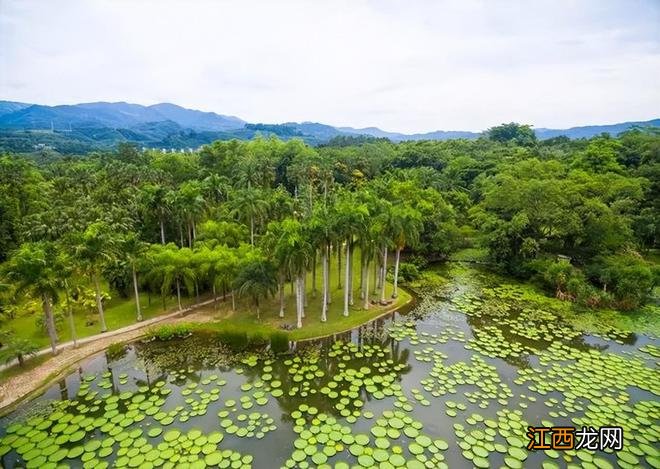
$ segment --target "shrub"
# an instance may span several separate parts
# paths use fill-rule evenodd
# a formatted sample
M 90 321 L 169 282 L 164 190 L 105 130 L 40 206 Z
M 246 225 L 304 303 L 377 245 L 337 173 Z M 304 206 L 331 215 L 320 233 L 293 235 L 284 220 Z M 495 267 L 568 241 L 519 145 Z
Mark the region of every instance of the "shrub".
M 20 366 L 23 366 L 25 358 L 29 356 L 35 355 L 38 350 L 38 346 L 35 343 L 28 339 L 16 337 L 12 334 L 9 334 L 7 339 L 0 349 L 0 360 L 6 363 L 10 363 L 12 360 L 17 359 Z
M 400 263 L 399 270 L 399 277 L 402 282 L 410 282 L 416 280 L 420 277 L 420 272 L 417 266 L 411 263 L 404 262 Z
M 61 331 L 65 321 L 64 313 L 61 311 L 54 311 L 53 314 L 55 325 L 56 331 Z M 38 330 L 42 331 L 43 333 L 47 333 L 47 327 L 46 323 L 45 316 L 43 313 L 37 315 L 35 320 L 35 324 Z
M 157 328 L 151 328 L 146 334 L 147 339 L 157 339 L 163 341 L 186 337 L 192 333 L 193 325 L 184 323 L 178 324 L 169 324 L 161 326 Z
M 106 356 L 109 361 L 114 361 L 122 358 L 126 354 L 127 350 L 125 344 L 121 343 L 113 343 L 107 348 L 106 352 Z
M 289 341 L 288 334 L 284 332 L 277 331 L 270 334 L 270 347 L 272 352 L 276 354 L 287 352 L 289 351 Z

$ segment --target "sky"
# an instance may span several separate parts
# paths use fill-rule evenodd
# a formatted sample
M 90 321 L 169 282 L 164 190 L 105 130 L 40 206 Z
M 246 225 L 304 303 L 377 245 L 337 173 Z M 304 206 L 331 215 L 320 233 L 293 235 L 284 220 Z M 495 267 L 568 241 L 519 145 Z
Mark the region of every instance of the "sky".
M 0 0 L 0 99 L 51 105 L 98 101 L 124 101 L 142 104 L 172 102 L 181 106 L 235 116 L 251 122 L 315 121 L 338 126 L 366 127 L 375 126 L 388 131 L 479 130 L 510 121 L 554 128 L 660 118 L 660 0 L 467 0 L 445 1 L 423 0 L 260 0 Z

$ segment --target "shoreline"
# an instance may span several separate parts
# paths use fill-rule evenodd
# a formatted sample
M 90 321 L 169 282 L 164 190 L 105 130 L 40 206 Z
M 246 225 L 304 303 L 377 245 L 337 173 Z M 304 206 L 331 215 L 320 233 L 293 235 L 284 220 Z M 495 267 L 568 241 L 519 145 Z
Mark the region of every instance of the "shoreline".
M 201 313 L 198 309 L 213 303 L 213 298 L 188 307 L 184 309 L 106 333 L 92 336 L 78 340 L 78 347 L 74 348 L 72 341 L 62 344 L 57 355 L 51 356 L 48 360 L 32 369 L 8 378 L 5 382 L 0 383 L 0 417 L 3 417 L 15 410 L 21 403 L 36 397 L 43 392 L 55 381 L 70 373 L 79 363 L 105 351 L 109 346 L 115 343 L 129 343 L 144 337 L 151 327 L 160 323 L 195 322 L 197 321 L 183 321 L 192 314 Z M 410 298 L 405 302 L 391 307 L 360 324 L 341 330 L 322 335 L 292 340 L 290 342 L 300 343 L 323 339 L 338 334 L 345 333 L 395 312 L 401 308 L 408 306 L 416 300 L 416 295 L 410 291 Z M 40 350 L 34 357 L 50 353 L 50 348 Z M 10 365 L 0 369 L 7 369 Z M 202 321 L 196 322 L 203 325 Z

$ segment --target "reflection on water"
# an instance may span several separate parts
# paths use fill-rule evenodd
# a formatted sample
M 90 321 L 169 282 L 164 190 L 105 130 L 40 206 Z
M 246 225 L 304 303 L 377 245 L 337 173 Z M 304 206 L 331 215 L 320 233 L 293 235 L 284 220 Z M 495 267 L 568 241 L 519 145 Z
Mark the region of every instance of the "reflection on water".
M 443 288 L 423 292 L 411 312 L 392 314 L 344 333 L 316 341 L 293 343 L 289 353 L 274 358 L 266 348 L 234 353 L 215 336 L 201 335 L 168 342 L 137 342 L 111 357 L 98 354 L 37 398 L 0 421 L 0 453 L 3 467 L 105 467 L 187 467 L 300 467 L 338 464 L 422 467 L 507 466 L 540 467 L 542 463 L 587 465 L 659 466 L 655 444 L 658 440 L 660 377 L 655 359 L 649 351 L 658 350 L 658 339 L 617 330 L 611 337 L 590 335 L 569 326 L 546 302 L 540 306 L 516 288 L 473 271 L 460 270 L 460 275 L 445 274 L 453 280 Z M 543 424 L 579 426 L 623 425 L 627 449 L 617 455 L 580 451 L 527 453 L 526 426 Z

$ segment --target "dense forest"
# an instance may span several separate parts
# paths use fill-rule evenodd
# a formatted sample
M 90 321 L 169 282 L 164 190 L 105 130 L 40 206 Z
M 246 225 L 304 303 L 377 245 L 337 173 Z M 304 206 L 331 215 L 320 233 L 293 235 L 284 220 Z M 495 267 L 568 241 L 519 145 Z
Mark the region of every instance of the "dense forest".
M 327 308 L 328 270 L 337 268 L 345 285 L 343 314 L 354 301 L 369 308 L 369 272 L 377 271 L 380 302 L 385 302 L 385 276 L 397 287 L 402 278 L 411 279 L 430 262 L 448 260 L 458 251 L 475 253 L 473 258 L 501 272 L 541 284 L 552 295 L 590 307 L 611 307 L 630 311 L 647 302 L 660 274 L 653 258 L 660 228 L 660 131 L 632 130 L 613 138 L 605 134 L 591 139 L 572 140 L 562 137 L 538 141 L 529 126 L 507 124 L 490 129 L 481 139 L 392 143 L 387 140 L 341 137 L 315 148 L 299 140 L 265 139 L 218 141 L 192 153 L 161 153 L 124 144 L 114 151 L 67 157 L 48 151 L 36 154 L 7 154 L 0 157 L 0 325 L 20 313 L 20 306 L 31 300 L 40 306 L 53 349 L 68 301 L 85 288 L 92 290 L 101 332 L 106 329 L 103 307 L 106 287 L 127 298 L 141 291 L 178 298 L 206 293 L 246 296 L 258 310 L 260 302 L 291 284 L 297 294 L 297 326 L 302 327 L 306 304 L 315 301 L 324 318 Z M 304 297 L 306 273 L 319 267 L 321 295 L 313 300 Z M 360 292 L 351 291 L 353 275 L 362 279 Z

